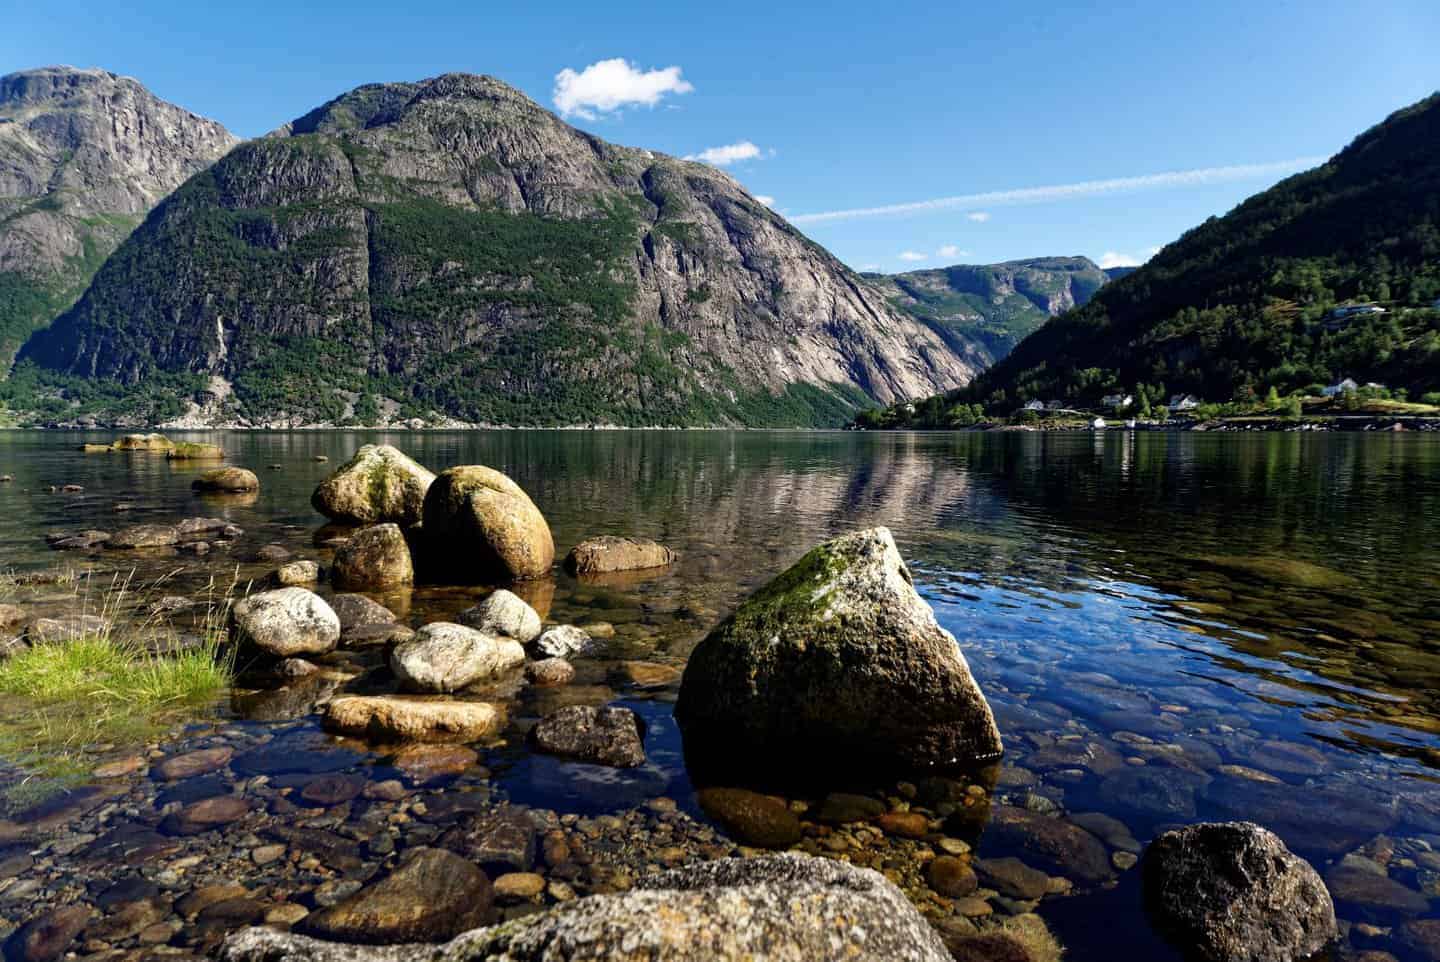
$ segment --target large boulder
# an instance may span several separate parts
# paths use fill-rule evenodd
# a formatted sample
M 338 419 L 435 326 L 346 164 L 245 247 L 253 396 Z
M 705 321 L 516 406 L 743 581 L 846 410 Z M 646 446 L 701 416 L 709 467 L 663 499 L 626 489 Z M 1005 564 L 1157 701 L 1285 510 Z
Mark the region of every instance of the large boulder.
M 390 522 L 406 526 L 420 522 L 427 490 L 435 479 L 434 474 L 391 445 L 370 445 L 362 446 L 351 459 L 317 487 L 311 499 L 316 510 L 334 520 L 358 524 Z
M 225 456 L 224 450 L 219 446 L 214 444 L 194 442 L 178 442 L 166 450 L 167 458 L 171 460 L 222 460 Z
M 1309 957 L 1338 936 L 1333 902 L 1319 875 L 1309 863 L 1290 852 L 1278 836 L 1253 823 L 1200 823 L 1162 834 L 1147 848 L 1142 865 L 1142 888 L 1146 907 L 1158 929 L 1193 957 L 1208 962 L 1271 962 Z
M 419 847 L 408 851 L 403 862 L 385 878 L 367 885 L 340 903 L 311 914 L 304 919 L 300 929 L 308 935 L 341 942 L 380 944 L 444 941 L 486 922 L 493 896 L 489 879 L 480 869 L 462 857 L 443 849 Z
M 519 643 L 457 624 L 438 622 L 424 626 L 411 638 L 396 645 L 390 656 L 391 669 L 404 687 L 412 690 L 430 692 L 454 692 L 524 663 L 525 653 Z
M 550 529 L 542 514 L 524 491 L 506 475 L 484 466 L 460 466 L 443 471 L 431 486 L 424 501 L 423 524 L 427 541 L 446 554 L 451 570 L 466 581 L 519 580 L 538 578 L 550 573 L 554 560 L 554 544 Z
M 301 587 L 285 587 L 248 596 L 235 604 L 232 610 L 232 630 L 237 641 L 250 644 L 265 654 L 278 658 L 325 654 L 334 649 L 340 636 L 340 623 L 335 613 L 325 601 L 313 592 Z
M 414 583 L 414 570 L 409 548 L 402 530 L 394 523 L 384 523 L 361 529 L 335 551 L 332 572 L 332 579 L 337 588 L 351 590 L 395 587 Z
M 940 627 L 929 605 L 918 595 L 888 529 L 879 527 L 844 535 L 819 546 L 753 596 L 696 647 L 686 667 L 676 708 L 688 748 L 703 756 L 759 759 L 762 764 L 821 766 L 842 762 L 846 768 L 910 769 L 992 760 L 1003 750 L 995 719 L 952 635 Z
M 393 696 L 347 696 L 334 699 L 326 705 L 322 723 L 328 731 L 389 742 L 422 741 L 470 742 L 494 734 L 504 727 L 507 719 L 502 707 L 490 703 L 436 698 Z
M 539 614 L 525 601 L 508 590 L 498 589 L 477 605 L 463 611 L 458 617 L 460 623 L 479 630 L 511 638 L 522 644 L 527 644 L 541 634 L 543 625 Z
M 676 553 L 668 547 L 652 540 L 624 537 L 602 536 L 584 540 L 572 549 L 565 561 L 565 568 L 576 575 L 586 575 L 664 567 L 674 563 Z
M 877 872 L 823 859 L 793 854 L 751 859 L 730 859 L 700 863 L 643 880 L 625 893 L 589 896 L 493 927 L 469 932 L 440 947 L 366 948 L 328 943 L 266 929 L 250 929 L 231 936 L 220 952 L 222 962 L 536 962 L 628 962 L 641 958 L 654 962 L 804 962 L 841 958 L 851 962 L 950 962 L 944 943 L 900 891 Z

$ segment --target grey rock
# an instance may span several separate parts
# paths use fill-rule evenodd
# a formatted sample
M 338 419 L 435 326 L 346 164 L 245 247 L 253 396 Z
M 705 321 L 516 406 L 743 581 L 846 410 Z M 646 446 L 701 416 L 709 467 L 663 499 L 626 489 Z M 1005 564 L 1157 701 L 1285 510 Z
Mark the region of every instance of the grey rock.
M 486 632 L 511 638 L 523 644 L 528 644 L 542 633 L 542 621 L 537 612 L 521 598 L 506 589 L 498 589 L 477 605 L 463 611 L 458 617 L 458 623 Z
M 110 622 L 102 616 L 89 614 L 74 614 L 51 618 L 37 618 L 26 627 L 22 637 L 29 645 L 54 644 L 61 644 L 87 637 L 103 636 L 109 633 L 111 626 Z
M 356 627 L 373 624 L 393 624 L 398 620 L 393 612 L 363 594 L 349 593 L 340 593 L 330 598 L 329 603 L 339 619 L 342 632 Z
M 420 848 L 407 852 L 404 861 L 386 877 L 367 886 L 344 901 L 305 917 L 300 929 L 306 934 L 342 942 L 391 944 L 448 939 L 484 923 L 493 899 L 490 881 L 475 865 L 444 849 Z
M 951 956 L 937 934 L 897 888 L 876 872 L 828 860 L 794 854 L 751 859 L 730 859 L 702 863 L 646 879 L 630 892 L 581 898 L 496 927 L 469 932 L 444 945 L 364 948 L 332 944 L 265 929 L 252 929 L 230 936 L 220 952 L 222 962 L 591 962 L 626 962 L 640 957 L 668 962 L 805 962 L 842 958 L 852 962 L 949 962 Z
M 390 666 L 401 684 L 410 690 L 432 692 L 454 692 L 523 664 L 524 652 L 518 642 L 501 638 L 457 624 L 438 622 L 423 626 L 412 638 L 398 644 L 391 653 Z
M 232 608 L 232 625 L 237 639 L 251 644 L 268 655 L 278 658 L 325 654 L 334 649 L 340 635 L 340 622 L 328 604 L 315 593 L 301 587 L 287 587 L 251 595 L 237 602 Z
M 1142 886 L 1146 907 L 1158 928 L 1179 947 L 1206 962 L 1270 962 L 1308 957 L 1338 936 L 1335 912 L 1329 893 L 1313 867 L 1287 849 L 1279 837 L 1255 824 L 1241 823 L 1202 823 L 1160 835 L 1148 848 L 1142 861 Z
M 697 646 L 686 667 L 676 708 L 689 751 L 692 741 L 747 758 L 788 765 L 818 765 L 841 758 L 847 768 L 917 768 L 994 759 L 1003 749 L 994 718 L 953 637 L 939 626 L 931 609 L 920 596 L 887 528 L 855 532 L 822 544 L 757 593 Z
M 531 647 L 537 658 L 550 658 L 554 657 L 567 658 L 584 652 L 594 644 L 592 638 L 579 628 L 569 625 L 562 625 L 553 627 L 541 633 Z

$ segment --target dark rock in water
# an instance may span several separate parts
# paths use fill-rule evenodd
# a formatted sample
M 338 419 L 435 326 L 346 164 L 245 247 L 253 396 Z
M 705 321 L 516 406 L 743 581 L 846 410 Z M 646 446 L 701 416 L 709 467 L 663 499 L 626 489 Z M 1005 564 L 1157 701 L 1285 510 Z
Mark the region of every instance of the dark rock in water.
M 494 899 L 489 879 L 471 863 L 445 849 L 417 848 L 408 853 L 406 858 L 388 877 L 367 886 L 338 905 L 313 913 L 304 919 L 300 927 L 306 935 L 349 943 L 388 944 L 443 941 L 485 923 Z
M 953 637 L 939 626 L 931 609 L 918 594 L 887 528 L 875 528 L 842 536 L 819 546 L 753 596 L 696 647 L 686 667 L 676 708 L 688 751 L 700 765 L 730 757 L 786 772 L 840 764 L 851 770 L 913 769 L 994 759 L 1002 750 L 994 718 Z
M 162 791 L 156 796 L 155 807 L 160 809 L 174 802 L 188 804 L 207 798 L 230 794 L 234 787 L 232 779 L 222 773 L 213 775 L 190 778 L 179 781 Z
M 6 962 L 52 962 L 62 957 L 86 925 L 92 913 L 90 906 L 76 904 L 56 908 L 25 923 L 4 942 L 3 951 Z
M 1017 851 L 1024 860 L 1052 873 L 1091 883 L 1105 881 L 1113 875 L 1105 846 L 1089 832 L 1070 822 L 1011 806 L 998 806 L 993 809 L 984 837 L 984 842 L 993 842 L 1006 849 Z
M 52 549 L 61 551 L 76 550 L 86 550 L 104 546 L 109 542 L 111 535 L 107 532 L 96 530 L 87 530 L 78 532 L 56 532 L 46 538 L 47 543 Z
M 643 946 L 644 957 L 669 962 L 812 962 L 837 958 L 853 962 L 951 962 L 949 953 L 932 928 L 895 886 L 876 872 L 814 857 L 784 855 L 750 859 L 730 859 L 701 863 L 642 880 L 630 892 L 594 896 L 567 902 L 503 925 L 470 933 L 433 953 L 447 962 L 543 962 L 559 958 L 557 946 L 575 946 L 564 955 L 589 962 L 627 962 L 636 958 L 636 946 Z M 219 954 L 222 962 L 395 962 L 417 958 L 413 948 L 401 955 L 385 950 L 336 945 L 265 929 L 252 929 L 229 938 Z
M 160 780 L 173 781 L 210 773 L 223 768 L 230 762 L 234 754 L 233 748 L 229 746 L 221 746 L 213 748 L 197 750 L 167 757 L 153 765 L 150 773 L 152 777 Z
M 536 828 L 527 813 L 514 809 L 504 808 L 496 812 L 477 818 L 449 831 L 440 841 L 443 846 L 456 852 L 489 871 L 510 872 L 528 872 L 534 864 L 536 851 Z
M 986 885 L 1007 896 L 1020 899 L 1038 899 L 1046 893 L 1048 886 L 1048 874 L 1026 864 L 1013 856 L 994 859 L 977 859 L 974 864 L 975 871 L 984 881 Z
M 1290 846 L 1301 851 L 1327 855 L 1338 855 L 1389 829 L 1396 822 L 1396 815 L 1388 808 L 1360 794 L 1329 789 L 1254 781 L 1246 778 L 1219 777 L 1202 792 L 1203 799 L 1224 817 L 1260 819 Z
M 1338 936 L 1332 900 L 1318 874 L 1307 862 L 1290 852 L 1276 835 L 1252 823 L 1204 823 L 1165 833 L 1150 844 L 1142 862 L 1142 882 L 1145 904 L 1157 928 L 1180 948 L 1205 962 L 1266 962 L 1307 957 Z
M 1408 922 L 1398 928 L 1395 934 L 1396 942 L 1414 956 L 1420 962 L 1440 962 L 1440 919 L 1421 919 Z
M 654 568 L 668 566 L 676 560 L 676 553 L 668 547 L 652 540 L 623 537 L 603 536 L 585 540 L 571 550 L 565 561 L 565 568 L 573 574 L 582 575 Z
M 222 827 L 243 817 L 250 812 L 250 804 L 243 796 L 225 795 L 208 798 L 186 805 L 180 810 L 166 817 L 161 824 L 162 830 L 175 835 L 192 835 Z
M 107 543 L 107 547 L 117 549 L 131 549 L 173 546 L 179 542 L 180 534 L 174 526 L 158 524 L 142 524 L 125 528 L 112 534 Z
M 537 749 L 543 752 L 616 767 L 635 767 L 645 764 L 641 721 L 632 710 L 616 707 L 596 708 L 585 706 L 569 706 L 546 716 L 532 731 L 531 736 Z
M 887 809 L 886 804 L 881 800 L 867 796 L 841 792 L 833 792 L 825 796 L 814 816 L 816 820 L 824 824 L 838 825 L 870 820 L 884 813 Z
M 406 776 L 412 784 L 421 785 L 457 776 L 479 762 L 479 754 L 464 745 L 422 744 L 408 746 L 397 753 L 391 761 L 392 765 Z
M 1099 795 L 1112 807 L 1137 812 L 1154 818 L 1175 821 L 1193 818 L 1196 814 L 1196 793 L 1208 779 L 1175 768 L 1152 766 L 1128 767 L 1109 775 L 1100 784 Z
M 331 597 L 328 602 L 338 618 L 342 632 L 361 626 L 375 624 L 393 624 L 397 622 L 396 614 L 363 594 L 351 593 L 341 593 Z
M 933 859 L 926 868 L 926 876 L 931 888 L 941 895 L 950 898 L 958 898 L 968 896 L 974 893 L 979 885 L 976 873 L 964 859 L 949 855 L 942 855 Z
M 698 802 L 706 814 L 717 822 L 741 844 L 764 848 L 785 848 L 798 842 L 801 836 L 801 826 L 798 819 L 783 802 L 774 798 L 741 788 L 716 787 L 702 790 L 698 793 Z
M 1022 942 L 1010 935 L 1002 933 L 983 933 L 946 941 L 954 962 L 1038 962 Z
M 313 806 L 329 807 L 349 801 L 357 797 L 365 787 L 365 779 L 359 776 L 336 774 L 320 776 L 309 781 L 300 792 L 300 799 Z
M 414 638 L 417 632 L 401 624 L 382 623 L 373 623 L 342 630 L 339 646 L 346 649 L 385 648 L 399 645 Z
M 1381 871 L 1375 871 L 1342 863 L 1326 871 L 1324 879 L 1331 895 L 1345 917 L 1380 925 L 1387 925 L 1427 913 L 1430 902 L 1424 895 L 1390 878 Z
M 301 736 L 277 739 L 233 758 L 232 767 L 237 773 L 245 775 L 275 775 L 304 772 L 317 774 L 338 771 L 352 767 L 360 761 L 362 756 L 355 752 L 328 746 L 323 738 Z

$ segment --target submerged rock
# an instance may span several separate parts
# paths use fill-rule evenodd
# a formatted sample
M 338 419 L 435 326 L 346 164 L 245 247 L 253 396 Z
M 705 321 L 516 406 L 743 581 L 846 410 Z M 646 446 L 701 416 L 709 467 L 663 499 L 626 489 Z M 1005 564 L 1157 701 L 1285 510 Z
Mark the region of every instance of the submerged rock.
M 434 949 L 366 949 L 331 944 L 266 929 L 252 929 L 229 937 L 219 956 L 225 962 L 393 962 L 426 958 L 430 962 L 543 962 L 563 958 L 593 962 L 627 962 L 641 957 L 659 962 L 811 962 L 822 959 L 844 959 L 848 962 L 949 962 L 951 956 L 935 932 L 898 889 L 877 872 L 819 858 L 785 855 L 751 859 L 728 859 L 697 864 L 642 880 L 635 889 L 621 894 L 589 896 L 495 927 L 473 931 Z
M 498 732 L 505 725 L 506 717 L 502 707 L 490 703 L 434 698 L 395 696 L 347 696 L 332 700 L 326 707 L 323 722 L 325 728 L 331 731 L 384 741 L 449 741 L 470 742 Z
M 107 546 L 114 549 L 131 549 L 173 546 L 181 540 L 181 535 L 175 526 L 159 524 L 141 524 L 122 529 L 109 536 Z
M 1049 872 L 1090 883 L 1107 881 L 1113 874 L 1106 847 L 1092 834 L 1074 823 L 1014 806 L 998 806 L 993 809 L 985 832 L 987 838 L 1007 848 L 1015 850 L 1027 861 Z
M 689 750 L 693 742 L 779 765 L 813 767 L 840 760 L 849 768 L 916 768 L 993 759 L 1002 752 L 1001 740 L 992 714 L 953 637 L 938 625 L 932 610 L 918 595 L 888 529 L 881 527 L 842 536 L 818 547 L 753 596 L 697 646 L 686 667 L 676 708 Z
M 614 767 L 637 767 L 645 763 L 641 724 L 637 715 L 629 709 L 614 707 L 597 708 L 577 705 L 563 708 L 543 718 L 532 731 L 532 739 L 537 749 L 543 752 Z
M 547 521 L 528 496 L 510 477 L 484 466 L 460 466 L 443 471 L 430 487 L 424 502 L 423 521 L 427 539 L 447 556 L 453 571 L 467 581 L 520 580 L 542 577 L 550 571 L 554 561 L 554 543 Z
M 576 575 L 583 575 L 663 567 L 672 564 L 676 559 L 675 551 L 653 540 L 622 537 L 604 536 L 585 540 L 571 550 L 565 561 L 565 568 Z
M 749 790 L 739 788 L 718 787 L 700 790 L 697 799 L 703 811 L 722 826 L 733 837 L 742 844 L 765 848 L 785 848 L 798 842 L 802 834 L 799 820 L 783 801 Z
M 224 467 L 205 472 L 192 482 L 192 488 L 201 492 L 242 493 L 258 491 L 260 486 L 258 478 L 254 473 L 246 469 L 235 467 Z
M 457 618 L 461 624 L 483 631 L 511 638 L 526 645 L 542 633 L 542 621 L 538 613 L 520 597 L 505 589 L 498 589 L 478 604 L 462 612 Z
M 324 654 L 334 649 L 340 635 L 339 619 L 326 602 L 313 592 L 301 587 L 287 587 L 251 595 L 236 603 L 231 611 L 234 634 L 238 642 L 251 644 L 265 654 L 278 658 Z
M 180 442 L 173 445 L 167 452 L 167 458 L 171 460 L 222 460 L 225 456 L 225 452 L 220 446 L 212 444 L 192 442 Z
M 438 622 L 424 626 L 411 638 L 396 645 L 390 656 L 390 667 L 405 688 L 418 691 L 454 692 L 523 664 L 525 660 L 524 649 L 514 640 L 499 638 L 481 631 L 456 624 Z
M 37 618 L 27 626 L 22 637 L 28 645 L 61 644 L 85 638 L 104 637 L 110 633 L 111 623 L 103 616 L 88 614 L 63 615 L 56 618 Z
M 409 547 L 398 525 L 387 523 L 364 528 L 357 532 L 335 552 L 332 575 L 336 587 L 346 589 L 375 589 L 408 585 L 414 583 L 414 570 Z
M 1146 906 L 1158 928 L 1180 948 L 1207 962 L 1268 962 L 1309 957 L 1338 935 L 1331 895 L 1311 865 L 1289 851 L 1277 836 L 1253 823 L 1202 823 L 1160 835 L 1147 849 L 1142 864 L 1142 885 Z
M 405 526 L 416 524 L 421 520 L 427 491 L 435 479 L 434 474 L 394 447 L 374 444 L 362 446 L 351 459 L 317 487 L 311 499 L 314 509 L 334 520 L 360 524 L 391 522 Z
M 307 916 L 299 929 L 308 935 L 341 942 L 380 944 L 443 941 L 485 923 L 493 898 L 489 879 L 472 863 L 447 850 L 421 847 L 407 852 L 404 860 L 394 871 L 379 881 L 371 883 L 340 903 Z
M 15 930 L 3 944 L 3 954 L 7 962 L 52 962 L 62 957 L 79 935 L 91 918 L 93 911 L 88 905 L 72 904 L 53 909 L 31 920 Z

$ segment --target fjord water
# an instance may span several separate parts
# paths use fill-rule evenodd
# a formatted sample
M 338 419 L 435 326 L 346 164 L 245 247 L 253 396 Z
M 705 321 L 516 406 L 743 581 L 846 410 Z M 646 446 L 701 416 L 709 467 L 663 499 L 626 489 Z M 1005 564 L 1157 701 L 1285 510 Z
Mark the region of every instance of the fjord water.
M 201 469 L 139 454 L 81 455 L 79 434 L 0 432 L 0 472 L 16 479 L 0 488 L 0 562 L 18 572 L 89 563 L 110 572 L 136 568 L 135 582 L 167 576 L 166 593 L 196 592 L 211 577 L 259 578 L 270 567 L 250 560 L 258 546 L 275 543 L 325 562 L 313 536 L 324 520 L 308 504 L 315 485 L 364 442 L 391 442 L 433 469 L 478 462 L 506 472 L 530 493 L 551 524 L 559 552 L 590 534 L 655 537 L 680 551 L 681 562 L 660 576 L 582 584 L 563 574 L 540 590 L 552 621 L 615 625 L 605 659 L 638 658 L 681 666 L 694 644 L 736 603 L 819 541 L 855 527 L 890 526 L 920 590 L 958 641 L 996 712 L 1007 747 L 996 793 L 1014 806 L 1112 816 L 1141 843 L 1161 827 L 1210 818 L 1247 818 L 1268 825 L 1321 868 L 1383 833 L 1425 847 L 1440 825 L 1440 437 L 1413 434 L 993 433 L 928 434 L 504 431 L 460 433 L 297 432 L 193 434 L 186 439 L 215 441 L 262 478 L 260 494 L 238 500 L 192 496 L 189 480 Z M 664 792 L 694 810 L 668 692 L 628 691 L 614 687 L 647 721 L 648 782 L 626 787 L 623 774 L 590 781 L 572 767 L 511 750 L 487 759 L 499 789 L 518 801 L 567 811 L 600 812 Z M 224 516 L 247 532 L 234 546 L 208 556 L 57 555 L 45 546 L 44 533 L 196 516 Z M 1109 892 L 1041 903 L 1076 958 L 1107 958 L 1117 935 L 1094 942 L 1076 911 L 1134 912 L 1134 868 Z M 385 601 L 416 624 L 454 614 L 484 592 L 471 589 L 419 588 Z M 1398 881 L 1429 896 L 1440 892 L 1440 873 L 1392 865 Z M 82 485 L 81 494 L 49 493 L 64 483 Z M 241 697 L 217 712 L 246 711 Z

